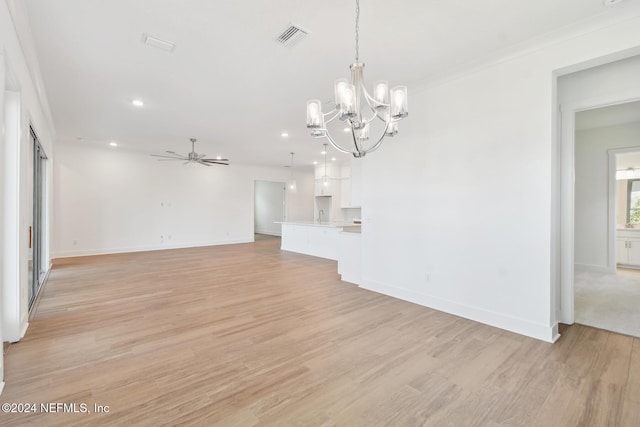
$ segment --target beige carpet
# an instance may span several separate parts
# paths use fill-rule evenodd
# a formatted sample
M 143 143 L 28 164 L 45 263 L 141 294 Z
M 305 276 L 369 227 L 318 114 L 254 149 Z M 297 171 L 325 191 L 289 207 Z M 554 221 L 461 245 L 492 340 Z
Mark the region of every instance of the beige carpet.
M 630 335 L 640 337 L 640 270 L 632 270 L 618 269 L 617 274 L 595 272 L 576 269 L 575 274 L 575 322 L 581 324 Z

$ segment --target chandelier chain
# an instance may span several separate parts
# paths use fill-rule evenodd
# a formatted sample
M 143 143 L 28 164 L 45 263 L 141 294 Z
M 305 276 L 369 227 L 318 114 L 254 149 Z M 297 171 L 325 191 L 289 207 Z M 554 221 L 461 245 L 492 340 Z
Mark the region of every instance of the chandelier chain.
M 355 34 L 355 58 L 357 64 L 359 61 L 359 19 L 360 13 L 359 0 L 356 0 L 356 13 Z

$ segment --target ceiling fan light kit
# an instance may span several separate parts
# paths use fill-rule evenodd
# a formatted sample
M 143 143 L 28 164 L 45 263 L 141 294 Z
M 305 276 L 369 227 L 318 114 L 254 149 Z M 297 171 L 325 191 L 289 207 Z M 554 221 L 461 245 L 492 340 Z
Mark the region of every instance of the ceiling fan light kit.
M 229 160 L 227 159 L 216 158 L 212 159 L 208 158 L 205 158 L 206 154 L 199 154 L 195 152 L 195 146 L 196 138 L 190 138 L 190 142 L 192 143 L 192 150 L 185 156 L 180 155 L 172 151 L 166 151 L 167 154 L 159 155 L 152 154 L 151 156 L 155 157 L 159 157 L 158 161 L 183 161 L 185 165 L 191 163 L 195 164 L 199 164 L 207 166 L 211 166 L 212 164 L 225 165 L 229 165 Z
M 372 96 L 365 88 L 363 76 L 364 64 L 359 61 L 359 17 L 360 13 L 359 0 L 356 0 L 355 53 L 355 62 L 350 65 L 351 75 L 351 82 L 343 78 L 336 80 L 334 86 L 334 99 L 335 107 L 328 113 L 322 113 L 322 102 L 318 99 L 307 100 L 307 128 L 311 129 L 311 136 L 318 138 L 327 138 L 333 147 L 341 152 L 351 154 L 356 158 L 363 157 L 379 148 L 385 136 L 393 137 L 398 131 L 398 121 L 408 116 L 407 86 L 396 86 L 390 90 L 387 81 L 382 80 L 375 82 Z M 351 133 L 353 146 L 348 148 L 337 143 L 327 129 L 326 124 L 337 118 L 348 125 L 344 130 Z M 371 124 L 376 118 L 383 122 L 383 129 L 377 140 L 373 143 L 369 142 Z M 365 112 L 371 116 L 366 117 Z M 366 106 L 370 111 L 366 112 Z

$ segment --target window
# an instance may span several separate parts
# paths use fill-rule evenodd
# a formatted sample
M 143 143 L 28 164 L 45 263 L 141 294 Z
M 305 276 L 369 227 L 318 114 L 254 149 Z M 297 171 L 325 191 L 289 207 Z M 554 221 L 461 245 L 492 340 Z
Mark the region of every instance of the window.
M 628 208 L 627 213 L 627 224 L 640 224 L 640 179 L 634 179 L 632 180 L 628 180 L 627 203 Z

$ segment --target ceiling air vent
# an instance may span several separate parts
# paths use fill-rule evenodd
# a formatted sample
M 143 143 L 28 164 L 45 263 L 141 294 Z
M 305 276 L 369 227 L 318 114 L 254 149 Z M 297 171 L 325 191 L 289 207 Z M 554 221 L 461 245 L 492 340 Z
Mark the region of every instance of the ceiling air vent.
M 293 24 L 289 24 L 275 39 L 276 42 L 284 46 L 288 47 L 292 47 L 294 46 L 308 35 L 308 31 L 305 30 L 298 26 Z
M 145 33 L 143 33 L 141 39 L 144 44 L 163 50 L 167 52 L 173 52 L 175 49 L 175 43 L 158 38 Z

